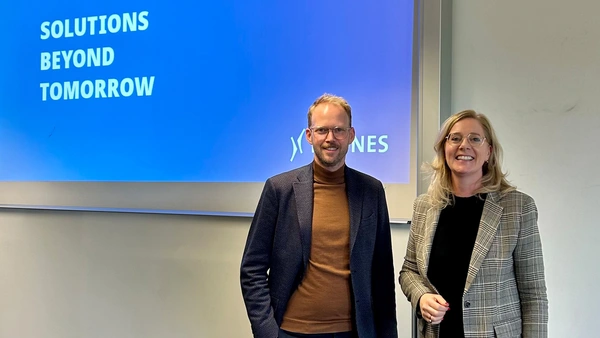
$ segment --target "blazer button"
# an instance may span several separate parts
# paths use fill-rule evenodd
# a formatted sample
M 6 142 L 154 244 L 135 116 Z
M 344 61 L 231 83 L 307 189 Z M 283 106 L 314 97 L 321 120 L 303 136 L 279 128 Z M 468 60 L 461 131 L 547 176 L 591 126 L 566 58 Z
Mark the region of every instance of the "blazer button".
M 470 303 L 469 301 L 465 301 L 464 303 L 464 307 L 467 308 L 469 308 L 471 304 Z

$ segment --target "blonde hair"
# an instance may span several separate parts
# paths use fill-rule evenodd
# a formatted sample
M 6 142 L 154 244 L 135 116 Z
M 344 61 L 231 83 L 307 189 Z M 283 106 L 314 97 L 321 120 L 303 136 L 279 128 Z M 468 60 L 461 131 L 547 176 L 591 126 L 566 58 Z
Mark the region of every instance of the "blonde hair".
M 349 120 L 349 127 L 353 126 L 352 125 L 352 120 L 351 107 L 347 101 L 342 97 L 331 94 L 325 93 L 315 100 L 309 109 L 307 114 L 308 120 L 308 127 L 311 128 L 311 123 L 312 115 L 314 110 L 319 104 L 328 103 L 335 104 L 339 106 L 344 109 L 348 116 Z
M 502 148 L 488 118 L 485 115 L 476 113 L 474 110 L 465 110 L 451 116 L 444 122 L 438 135 L 434 147 L 436 154 L 431 164 L 426 163 L 423 168 L 431 175 L 431 181 L 428 190 L 428 194 L 433 205 L 442 208 L 452 203 L 451 198 L 453 192 L 451 171 L 447 164 L 445 156 L 445 147 L 446 137 L 455 124 L 464 119 L 472 118 L 478 121 L 483 128 L 486 140 L 491 147 L 491 153 L 489 159 L 482 167 L 483 175 L 481 179 L 481 187 L 475 191 L 475 194 L 494 192 L 498 192 L 504 194 L 516 189 L 516 187 L 510 184 L 506 178 L 507 174 L 503 173 L 501 168 L 502 156 Z

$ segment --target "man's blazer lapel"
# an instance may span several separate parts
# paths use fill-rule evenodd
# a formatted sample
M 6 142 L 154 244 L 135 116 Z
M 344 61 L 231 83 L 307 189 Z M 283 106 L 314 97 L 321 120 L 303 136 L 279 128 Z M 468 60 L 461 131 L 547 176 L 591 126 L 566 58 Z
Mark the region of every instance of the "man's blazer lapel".
M 354 177 L 353 173 L 346 165 L 345 170 L 345 180 L 349 207 L 350 221 L 350 255 L 352 255 L 352 251 L 357 237 L 361 221 L 363 206 L 363 191 L 360 187 L 360 182 L 357 181 L 358 178 Z
M 494 240 L 500 221 L 503 209 L 496 201 L 500 197 L 498 193 L 493 192 L 488 194 L 485 202 L 481 219 L 471 258 L 465 286 L 464 293 L 468 291 L 481 267 L 482 263 L 488 252 Z
M 306 269 L 310 255 L 312 228 L 313 204 L 313 175 L 312 162 L 298 176 L 298 181 L 293 183 L 293 187 L 297 210 L 297 217 L 300 230 L 303 251 L 302 251 L 304 266 Z

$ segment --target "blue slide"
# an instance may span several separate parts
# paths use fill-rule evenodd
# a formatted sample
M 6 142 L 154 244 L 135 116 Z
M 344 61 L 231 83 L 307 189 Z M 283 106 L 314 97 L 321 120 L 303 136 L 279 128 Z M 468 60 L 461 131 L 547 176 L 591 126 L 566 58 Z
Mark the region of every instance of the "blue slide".
M 1 181 L 260 182 L 272 175 L 310 162 L 313 155 L 304 135 L 307 109 L 314 99 L 326 92 L 344 96 L 353 107 L 353 123 L 357 136 L 348 153 L 348 164 L 388 183 L 409 183 L 409 170 L 413 37 L 413 1 L 259 1 L 237 0 L 211 1 L 45 1 L 28 1 L 3 1 L 0 5 L 0 175 Z

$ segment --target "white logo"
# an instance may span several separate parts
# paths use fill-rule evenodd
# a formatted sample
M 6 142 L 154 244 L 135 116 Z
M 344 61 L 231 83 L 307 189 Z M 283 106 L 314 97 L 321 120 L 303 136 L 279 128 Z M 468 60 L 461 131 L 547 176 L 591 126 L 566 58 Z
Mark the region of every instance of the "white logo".
M 385 153 L 389 150 L 388 135 L 363 135 L 361 136 L 356 136 L 349 150 L 353 153 L 355 152 L 362 153 Z M 292 144 L 292 155 L 290 159 L 290 163 L 294 160 L 298 152 L 303 155 L 302 140 L 304 137 L 305 129 L 302 129 L 299 135 L 296 139 L 294 137 L 290 137 Z
M 290 163 L 291 162 L 294 160 L 295 156 L 298 151 L 299 151 L 301 155 L 303 153 L 301 141 L 302 141 L 305 131 L 303 128 L 300 134 L 296 140 L 295 141 L 293 137 L 290 137 L 292 144 L 293 148 L 292 155 L 290 159 Z

